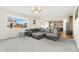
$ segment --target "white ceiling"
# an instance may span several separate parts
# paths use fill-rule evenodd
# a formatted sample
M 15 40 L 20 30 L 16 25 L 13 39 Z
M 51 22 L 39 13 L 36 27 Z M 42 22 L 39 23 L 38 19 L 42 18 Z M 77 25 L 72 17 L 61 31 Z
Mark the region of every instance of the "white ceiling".
M 39 17 L 42 19 L 49 20 L 57 19 L 61 19 L 72 15 L 75 8 L 75 6 L 41 6 L 39 8 L 42 10 L 38 15 L 37 17 Z M 32 8 L 32 6 L 4 6 L 0 8 L 2 8 L 7 9 L 12 11 L 21 13 L 26 15 L 35 16 L 33 13 Z

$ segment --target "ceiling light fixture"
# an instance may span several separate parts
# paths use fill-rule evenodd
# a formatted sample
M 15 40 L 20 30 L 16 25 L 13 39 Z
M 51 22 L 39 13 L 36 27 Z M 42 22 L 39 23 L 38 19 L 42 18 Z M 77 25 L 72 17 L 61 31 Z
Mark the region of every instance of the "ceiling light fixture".
M 41 10 L 38 6 L 34 6 L 32 10 L 33 10 L 33 12 L 35 15 L 40 13 L 41 11 Z

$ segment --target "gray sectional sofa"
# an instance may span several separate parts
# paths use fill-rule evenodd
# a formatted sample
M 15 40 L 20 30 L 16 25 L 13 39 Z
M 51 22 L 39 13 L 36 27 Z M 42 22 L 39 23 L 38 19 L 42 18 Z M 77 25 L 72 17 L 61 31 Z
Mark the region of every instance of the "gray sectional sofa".
M 46 38 L 52 40 L 57 41 L 60 35 L 59 34 L 58 30 L 57 29 L 53 29 L 49 28 L 48 30 L 49 30 L 51 31 L 46 31 L 45 35 L 46 33 Z M 46 30 L 47 30 L 48 29 L 46 29 Z
M 40 39 L 45 38 L 52 40 L 57 41 L 59 37 L 59 33 L 57 29 L 47 28 L 46 29 L 40 28 L 33 28 L 31 29 L 27 29 L 25 32 L 25 36 L 32 37 L 36 39 Z

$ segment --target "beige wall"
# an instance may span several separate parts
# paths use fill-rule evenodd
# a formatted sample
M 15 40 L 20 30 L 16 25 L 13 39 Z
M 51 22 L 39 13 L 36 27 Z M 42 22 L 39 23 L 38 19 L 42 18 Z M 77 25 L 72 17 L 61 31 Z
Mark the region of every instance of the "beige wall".
M 14 28 L 12 29 L 7 28 L 7 16 L 11 16 L 9 15 L 21 17 L 26 19 L 27 20 L 28 20 L 27 28 L 29 28 L 40 27 L 40 22 L 39 21 L 41 19 L 38 18 L 34 18 L 36 17 L 29 16 L 22 14 L 14 12 L 8 10 L 2 9 L 0 9 L 0 39 L 2 39 L 6 38 L 19 36 L 19 31 L 21 31 Z M 37 21 L 36 22 L 36 24 L 33 24 L 33 20 L 37 20 L 39 20 Z M 41 21 L 42 21 L 43 20 L 41 20 Z
M 79 17 L 77 19 L 75 19 L 75 10 L 77 9 L 75 7 L 74 14 L 73 14 L 73 34 L 74 34 L 74 39 L 76 41 L 77 47 L 79 48 Z M 79 14 L 79 13 L 78 14 Z M 78 15 L 79 16 L 79 15 Z

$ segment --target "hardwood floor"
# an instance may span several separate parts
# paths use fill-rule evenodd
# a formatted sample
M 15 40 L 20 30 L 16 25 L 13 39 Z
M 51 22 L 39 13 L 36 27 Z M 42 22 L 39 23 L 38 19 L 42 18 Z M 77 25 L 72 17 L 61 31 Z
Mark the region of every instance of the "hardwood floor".
M 66 33 L 64 32 L 60 32 L 60 38 L 67 39 L 69 39 L 67 40 L 73 39 L 73 35 L 66 35 Z

